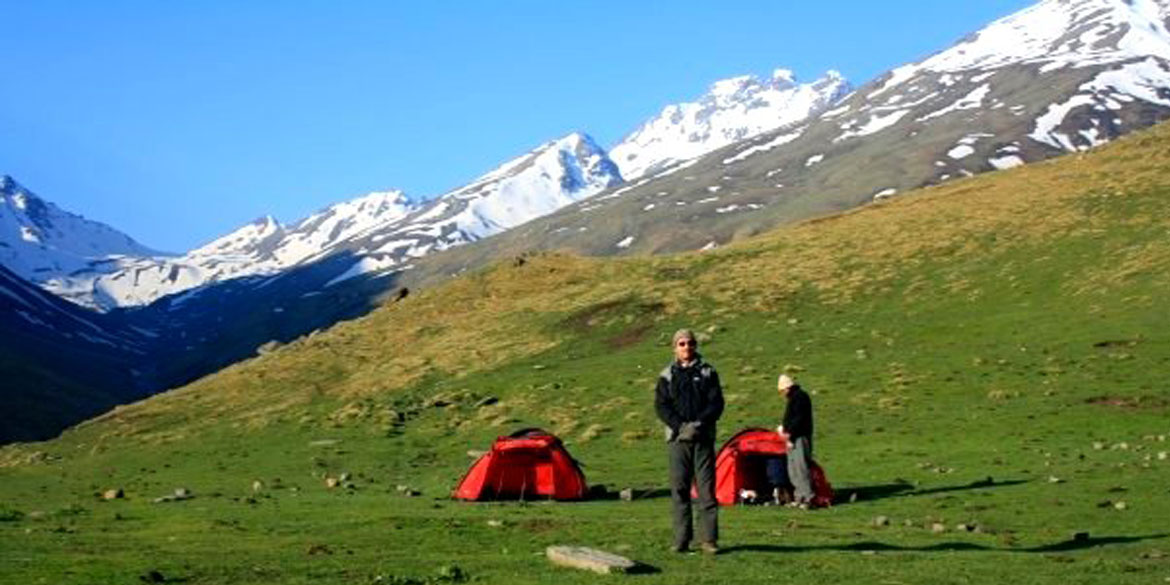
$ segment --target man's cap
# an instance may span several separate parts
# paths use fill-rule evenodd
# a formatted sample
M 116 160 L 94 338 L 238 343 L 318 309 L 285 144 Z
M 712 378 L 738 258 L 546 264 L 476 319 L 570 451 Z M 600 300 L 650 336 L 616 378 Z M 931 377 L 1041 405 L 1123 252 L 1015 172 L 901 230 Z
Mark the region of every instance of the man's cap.
M 693 331 L 689 329 L 680 329 L 674 333 L 672 340 L 672 345 L 677 345 L 678 342 L 683 339 L 688 339 L 698 341 Z
M 792 378 L 785 374 L 781 374 L 778 379 L 778 389 L 787 389 L 795 386 L 795 382 Z

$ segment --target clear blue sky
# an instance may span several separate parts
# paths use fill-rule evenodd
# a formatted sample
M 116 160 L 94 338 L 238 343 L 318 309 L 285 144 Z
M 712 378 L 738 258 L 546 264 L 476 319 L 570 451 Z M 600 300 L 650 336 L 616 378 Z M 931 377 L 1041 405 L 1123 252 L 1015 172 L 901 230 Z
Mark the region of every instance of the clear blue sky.
M 372 191 L 398 188 L 419 199 L 439 195 L 550 139 L 580 129 L 608 147 L 670 103 L 695 99 L 716 79 L 788 67 L 804 82 L 835 68 L 857 85 L 901 64 L 923 58 L 997 18 L 1032 4 L 1029 0 L 932 1 L 918 0 L 807 2 L 773 0 L 724 3 L 697 1 L 651 2 L 445 1 L 439 2 L 159 1 L 0 0 L 5 30 L 0 37 L 0 69 L 7 79 L 0 94 L 0 170 L 63 208 L 109 224 L 150 246 L 182 252 L 268 213 L 289 224 L 322 207 Z

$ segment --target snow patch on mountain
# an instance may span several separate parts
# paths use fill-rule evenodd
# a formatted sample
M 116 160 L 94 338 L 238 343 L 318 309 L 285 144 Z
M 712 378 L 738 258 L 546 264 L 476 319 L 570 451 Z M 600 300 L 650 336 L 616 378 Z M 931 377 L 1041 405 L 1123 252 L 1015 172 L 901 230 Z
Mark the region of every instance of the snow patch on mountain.
M 869 115 L 869 118 L 863 123 L 857 123 L 857 119 L 846 123 L 841 126 L 844 132 L 833 141 L 840 142 L 848 139 L 871 135 L 886 129 L 896 124 L 911 111 L 909 110 L 898 110 L 886 114 L 874 113 Z
M 988 84 L 983 84 L 958 100 L 944 107 L 918 119 L 915 121 L 923 122 L 955 112 L 965 110 L 977 109 L 981 107 L 991 88 Z
M 1167 62 L 1152 57 L 1136 62 L 1124 64 L 1118 68 L 1104 71 L 1079 87 L 1076 93 L 1066 101 L 1049 105 L 1043 113 L 1036 118 L 1034 130 L 1027 136 L 1037 141 L 1068 151 L 1081 150 L 1105 142 L 1094 133 L 1080 135 L 1086 138 L 1086 143 L 1076 144 L 1068 133 L 1059 131 L 1067 116 L 1076 109 L 1086 107 L 1096 107 L 1112 110 L 1120 110 L 1124 103 L 1137 99 L 1154 104 L 1170 107 L 1170 67 Z
M 756 145 L 751 145 L 741 151 L 732 157 L 727 158 L 722 161 L 724 165 L 732 164 L 744 160 L 753 155 L 761 152 L 765 152 L 779 146 L 786 144 L 795 140 L 801 136 L 804 130 L 803 127 L 792 132 L 781 134 L 766 142 Z

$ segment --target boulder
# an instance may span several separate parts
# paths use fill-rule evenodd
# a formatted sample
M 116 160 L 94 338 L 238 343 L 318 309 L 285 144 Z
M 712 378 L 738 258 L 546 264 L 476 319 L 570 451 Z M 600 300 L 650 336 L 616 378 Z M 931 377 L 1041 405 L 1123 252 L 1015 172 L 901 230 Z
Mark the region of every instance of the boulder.
M 872 521 L 872 525 L 876 527 L 884 527 L 890 525 L 890 519 L 886 516 L 882 515 L 880 516 L 876 516 Z
M 546 550 L 546 556 L 552 563 L 563 566 L 592 571 L 600 574 L 625 573 L 635 568 L 636 562 L 622 556 L 591 548 L 572 546 L 549 546 Z
M 103 492 L 101 497 L 105 500 L 111 500 L 120 499 L 124 498 L 124 491 L 120 488 L 113 489 L 109 489 Z

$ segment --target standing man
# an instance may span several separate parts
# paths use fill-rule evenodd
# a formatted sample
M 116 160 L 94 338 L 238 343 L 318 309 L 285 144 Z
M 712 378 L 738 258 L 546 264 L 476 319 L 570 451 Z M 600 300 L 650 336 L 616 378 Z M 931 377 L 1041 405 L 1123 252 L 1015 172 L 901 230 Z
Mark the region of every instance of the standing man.
M 787 436 L 787 464 L 789 479 L 794 489 L 794 505 L 806 509 L 812 504 L 814 496 L 809 469 L 809 463 L 812 458 L 813 419 L 811 401 L 808 394 L 790 377 L 782 374 L 778 380 L 778 391 L 781 397 L 786 399 L 787 403 L 782 424 L 779 429 L 780 434 Z
M 703 552 L 715 555 L 718 551 L 717 503 L 715 495 L 715 450 L 716 422 L 721 415 L 724 407 L 721 385 L 715 369 L 703 361 L 697 350 L 697 340 L 692 330 L 682 329 L 675 333 L 672 340 L 674 359 L 660 374 L 657 382 L 655 404 L 657 415 L 666 426 L 675 552 L 687 552 L 693 536 L 691 490 L 692 482 L 697 484 L 701 535 L 700 547 Z

